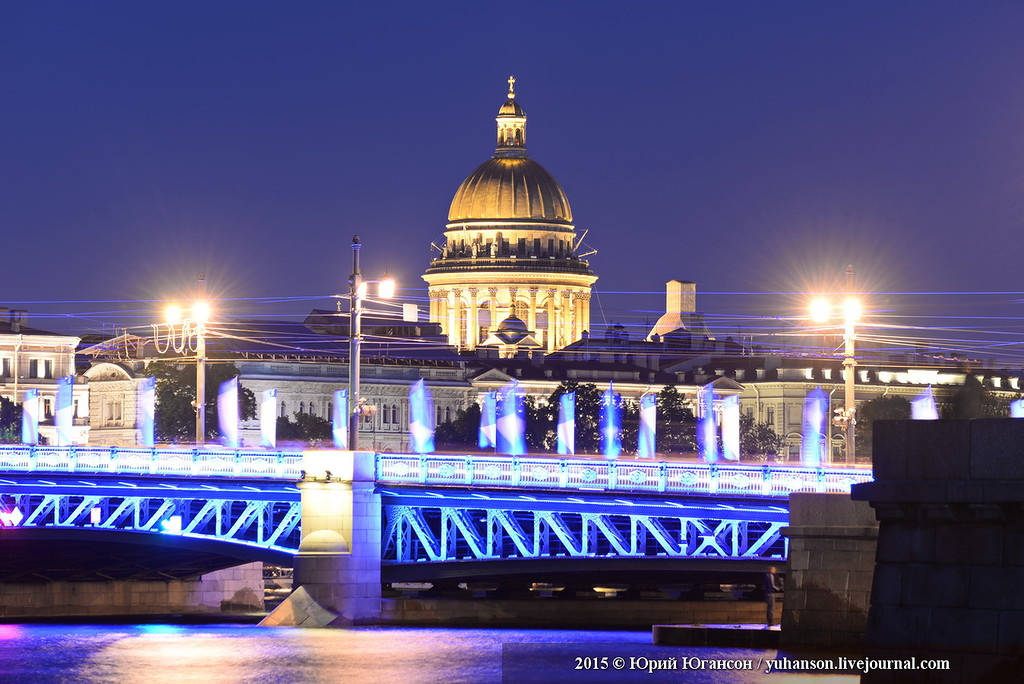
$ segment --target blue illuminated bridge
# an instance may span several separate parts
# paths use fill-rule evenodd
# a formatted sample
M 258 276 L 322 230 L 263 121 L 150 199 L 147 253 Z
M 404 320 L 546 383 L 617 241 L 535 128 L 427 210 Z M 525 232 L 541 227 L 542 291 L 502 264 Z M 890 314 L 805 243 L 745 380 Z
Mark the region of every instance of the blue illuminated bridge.
M 547 580 L 590 572 L 604 581 L 635 581 L 638 577 L 679 579 L 680 572 L 721 578 L 726 573 L 749 575 L 786 558 L 787 497 L 792 490 L 847 492 L 852 484 L 871 479 L 867 470 L 529 457 L 377 454 L 375 481 L 382 503 L 382 581 L 489 578 Z M 303 476 L 301 452 L 217 449 L 1 446 L 0 451 L 0 581 L 187 578 L 248 560 L 290 566 L 301 536 L 300 480 Z

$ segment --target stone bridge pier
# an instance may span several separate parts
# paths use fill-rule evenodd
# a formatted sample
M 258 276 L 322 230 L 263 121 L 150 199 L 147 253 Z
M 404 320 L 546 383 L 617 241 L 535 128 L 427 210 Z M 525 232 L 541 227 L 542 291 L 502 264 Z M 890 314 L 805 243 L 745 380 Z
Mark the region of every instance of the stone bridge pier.
M 306 451 L 303 456 L 304 479 L 298 485 L 301 491 L 302 533 L 299 551 L 295 558 L 293 593 L 260 624 L 268 626 L 326 627 L 379 622 L 381 612 L 381 497 L 375 490 L 375 454 L 371 452 L 329 451 Z
M 1019 682 L 1024 668 L 1024 419 L 978 419 L 931 421 L 889 421 L 876 423 L 874 446 L 874 482 L 854 485 L 851 497 L 870 502 L 879 521 L 876 566 L 867 625 L 866 646 L 869 656 L 889 659 L 950 660 L 950 670 L 878 670 L 862 677 L 864 682 Z

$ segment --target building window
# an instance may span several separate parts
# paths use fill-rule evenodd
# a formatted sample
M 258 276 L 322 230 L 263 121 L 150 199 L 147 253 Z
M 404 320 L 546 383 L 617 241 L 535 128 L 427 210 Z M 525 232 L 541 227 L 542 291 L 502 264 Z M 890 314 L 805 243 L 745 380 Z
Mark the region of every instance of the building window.
M 398 409 L 397 405 L 392 405 L 391 409 L 391 413 L 392 423 L 397 425 L 399 421 L 398 418 Z
M 381 412 L 382 416 L 382 420 L 383 424 L 390 424 L 390 414 L 386 405 Z
M 753 407 L 749 406 L 747 407 L 746 408 L 746 414 L 748 418 L 749 419 L 753 420 Z
M 299 407 L 298 413 L 305 413 L 305 402 L 300 402 Z
M 52 412 L 52 404 L 50 399 L 43 399 L 43 415 L 44 419 L 49 419 L 53 417 Z
M 29 376 L 33 378 L 45 379 L 53 377 L 53 360 L 33 359 L 29 363 Z
M 775 411 L 773 406 L 768 406 L 766 410 L 767 410 L 766 419 L 766 424 L 774 426 L 775 422 Z
M 280 417 L 285 418 L 287 417 L 286 408 L 286 402 L 282 400 L 280 404 Z
M 333 403 L 328 401 L 327 406 L 327 411 L 325 417 L 329 420 L 333 419 Z
M 0 371 L 2 371 L 2 376 L 7 377 L 11 377 L 11 359 L 6 357 L 2 359 L 2 367 L 0 367 Z

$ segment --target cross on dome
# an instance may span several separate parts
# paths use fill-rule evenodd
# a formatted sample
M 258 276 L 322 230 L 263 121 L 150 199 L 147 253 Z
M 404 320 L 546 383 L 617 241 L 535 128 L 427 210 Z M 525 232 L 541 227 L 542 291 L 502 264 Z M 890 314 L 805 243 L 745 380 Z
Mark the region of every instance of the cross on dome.
M 511 74 L 508 80 L 509 86 L 508 99 L 514 99 L 515 95 L 514 90 L 514 86 L 516 79 Z

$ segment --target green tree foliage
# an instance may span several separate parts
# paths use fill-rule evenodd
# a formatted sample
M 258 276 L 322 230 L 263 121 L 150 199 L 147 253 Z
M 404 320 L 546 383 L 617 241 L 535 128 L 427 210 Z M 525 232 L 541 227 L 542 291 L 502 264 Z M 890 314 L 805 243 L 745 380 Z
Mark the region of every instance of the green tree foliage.
M 862 455 L 868 455 L 872 454 L 873 426 L 876 420 L 910 420 L 912 413 L 911 404 L 907 399 L 901 396 L 881 396 L 864 402 L 859 406 L 856 415 L 856 428 L 857 454 Z
M 696 438 L 696 422 L 693 412 L 685 403 L 683 397 L 673 385 L 667 385 L 659 392 L 657 400 L 657 451 L 665 453 L 695 453 L 697 449 Z
M 21 443 L 21 429 L 22 409 L 21 405 L 17 405 L 5 397 L 0 397 L 0 443 L 13 444 Z
M 747 456 L 754 460 L 765 460 L 770 454 L 785 454 L 786 444 L 785 438 L 778 435 L 770 424 L 762 422 L 756 422 L 751 415 L 741 414 L 740 419 L 740 446 L 741 456 Z
M 195 433 L 195 412 L 193 407 L 196 391 L 196 371 L 194 365 L 178 364 L 167 361 L 158 361 L 147 365 L 146 373 L 156 378 L 156 405 L 155 428 L 157 440 L 167 442 L 193 440 Z M 206 412 L 205 431 L 207 438 L 217 437 L 218 428 L 217 397 L 219 388 L 222 383 L 239 374 L 238 370 L 233 364 L 211 363 L 206 366 Z M 240 418 L 245 420 L 256 417 L 256 398 L 250 389 L 239 387 Z
M 309 444 L 321 444 L 333 440 L 331 421 L 324 418 L 307 413 L 296 413 L 293 420 L 282 416 L 277 419 L 277 438 L 282 441 L 297 441 Z
M 477 448 L 478 442 L 478 435 L 481 413 L 481 406 L 474 401 L 464 410 L 460 409 L 453 418 L 438 425 L 435 431 L 435 446 L 440 450 L 460 450 Z

